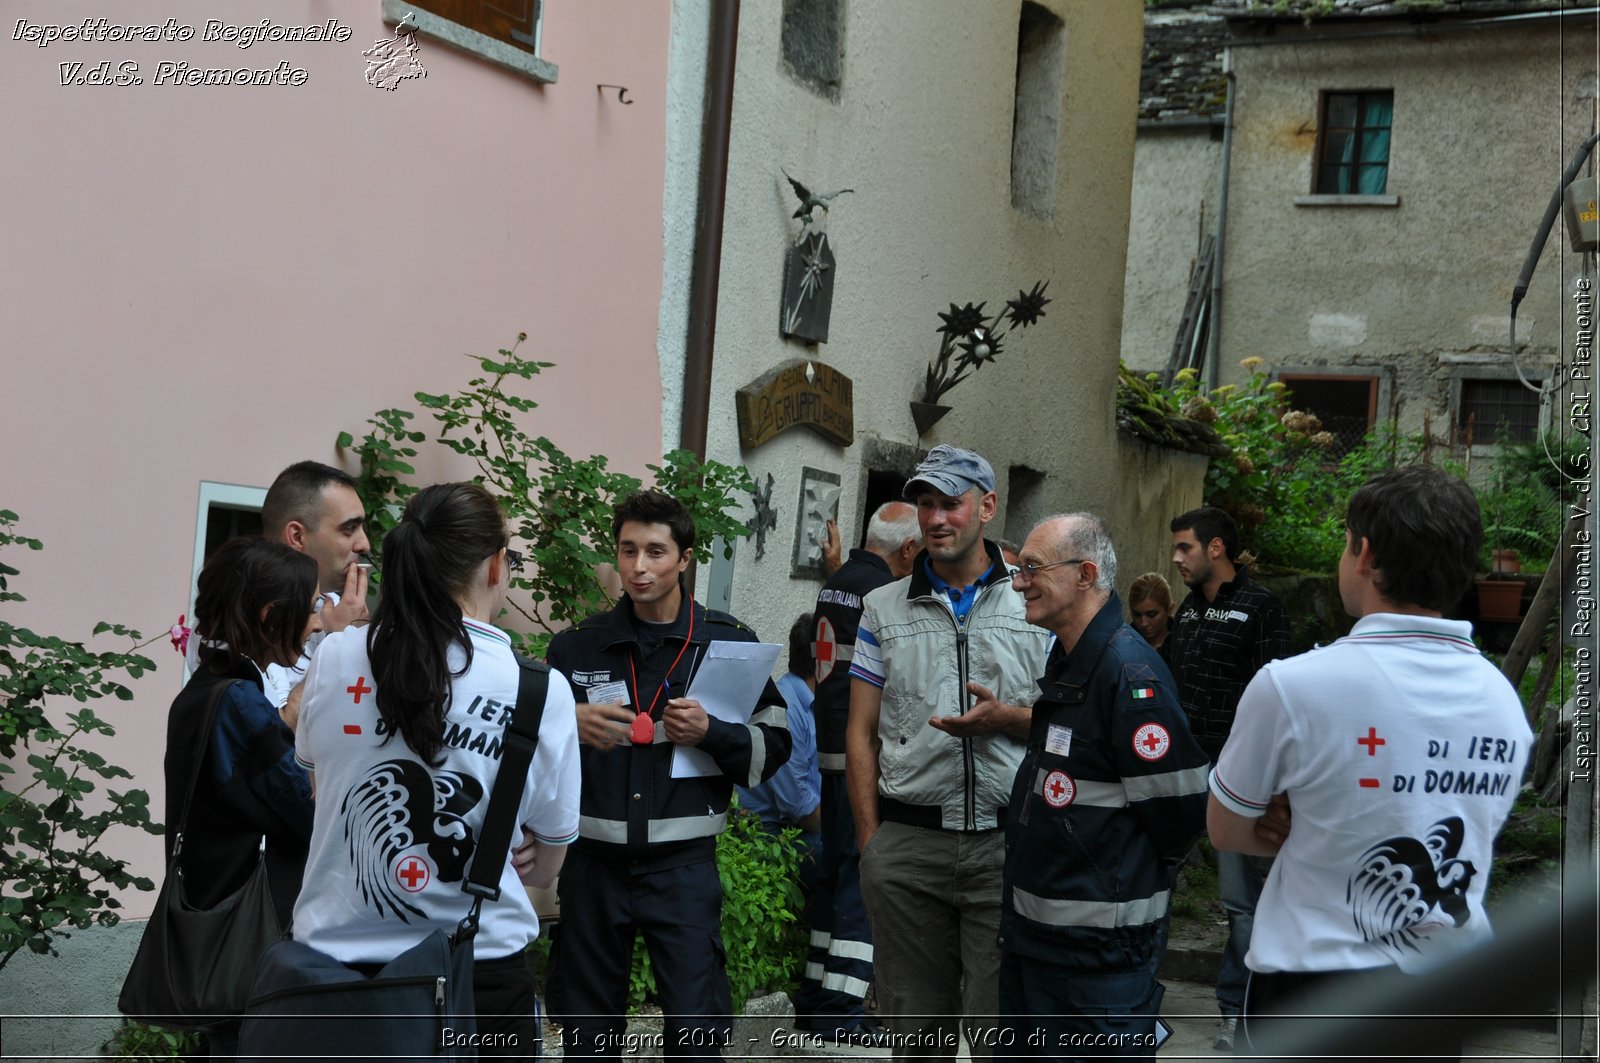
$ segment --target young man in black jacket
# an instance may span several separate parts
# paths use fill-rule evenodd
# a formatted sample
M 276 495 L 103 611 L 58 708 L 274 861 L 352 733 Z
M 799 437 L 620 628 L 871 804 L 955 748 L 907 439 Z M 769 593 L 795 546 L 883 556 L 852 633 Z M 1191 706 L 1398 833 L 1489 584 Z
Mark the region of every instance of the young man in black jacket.
M 1193 733 L 1211 761 L 1216 761 L 1229 735 L 1242 692 L 1264 663 L 1289 655 L 1289 628 L 1286 611 L 1275 595 L 1251 577 L 1247 567 L 1238 561 L 1238 530 L 1233 518 L 1225 511 L 1208 505 L 1184 513 L 1171 522 L 1173 561 L 1190 592 L 1179 607 L 1163 647 Z M 1230 931 L 1215 991 L 1222 1017 L 1214 1048 L 1232 1050 L 1248 974 L 1244 962 L 1249 947 L 1255 909 L 1265 881 L 1267 861 L 1240 853 L 1217 852 L 1219 894 L 1229 919 Z
M 626 1004 L 635 935 L 644 935 L 665 1017 L 663 1052 L 672 1057 L 717 1059 L 731 1032 L 731 1003 L 721 931 L 722 892 L 715 862 L 716 837 L 724 830 L 733 784 L 753 786 L 769 778 L 791 753 L 783 699 L 770 679 L 746 725 L 717 719 L 685 694 L 710 642 L 759 642 L 754 632 L 729 614 L 703 608 L 690 597 L 681 583 L 696 539 L 688 508 L 661 491 L 638 491 L 620 502 L 612 523 L 624 596 L 616 607 L 554 637 L 547 662 L 569 678 L 577 694 L 582 784 L 580 836 L 568 851 L 559 886 L 562 916 L 549 979 L 552 1015 L 565 1025 L 565 1054 L 619 1058 L 625 1039 Z M 673 755 L 677 746 L 697 748 L 714 760 L 718 774 L 673 778 Z

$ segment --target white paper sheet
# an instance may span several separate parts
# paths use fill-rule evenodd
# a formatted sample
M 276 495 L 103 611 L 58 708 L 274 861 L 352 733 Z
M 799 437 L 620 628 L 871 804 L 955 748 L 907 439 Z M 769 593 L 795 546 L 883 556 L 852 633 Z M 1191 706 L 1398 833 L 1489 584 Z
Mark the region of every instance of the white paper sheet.
M 766 684 L 770 679 L 782 646 L 775 644 L 714 641 L 708 644 L 685 697 L 698 701 L 709 715 L 724 721 L 742 725 L 747 723 Z M 675 746 L 671 771 L 672 778 L 702 777 L 721 774 L 712 756 L 698 748 Z

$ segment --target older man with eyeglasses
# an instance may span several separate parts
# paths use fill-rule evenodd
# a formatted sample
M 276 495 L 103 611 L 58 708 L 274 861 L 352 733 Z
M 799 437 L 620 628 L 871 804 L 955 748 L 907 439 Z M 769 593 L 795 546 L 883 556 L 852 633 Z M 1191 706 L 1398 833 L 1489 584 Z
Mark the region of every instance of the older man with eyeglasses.
M 1107 1056 L 1155 1059 L 1162 988 L 1155 978 L 1165 944 L 1170 894 L 1176 868 L 1205 826 L 1207 758 L 1190 733 L 1170 672 L 1158 653 L 1122 617 L 1113 544 L 1101 518 L 1079 512 L 1046 519 L 1027 536 L 1012 580 L 1024 599 L 1026 621 L 1057 636 L 1042 672 L 1024 756 L 1009 799 L 1001 927 L 1000 1010 L 1008 1019 L 999 1039 L 1012 1054 L 1052 1059 Z

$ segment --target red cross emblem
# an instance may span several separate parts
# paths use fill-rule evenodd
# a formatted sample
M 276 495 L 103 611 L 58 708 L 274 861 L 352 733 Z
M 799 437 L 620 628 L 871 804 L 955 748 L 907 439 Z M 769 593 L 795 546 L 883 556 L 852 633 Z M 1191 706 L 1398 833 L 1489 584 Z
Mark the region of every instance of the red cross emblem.
M 358 677 L 358 683 L 345 689 L 354 695 L 354 704 L 359 705 L 364 694 L 373 693 L 373 688 L 365 685 L 365 677 Z
M 1156 761 L 1162 759 L 1170 749 L 1171 741 L 1169 733 L 1162 725 L 1152 722 L 1140 726 L 1134 734 L 1133 743 L 1134 752 L 1141 758 L 1148 761 Z
M 835 665 L 837 640 L 834 628 L 825 616 L 817 620 L 816 636 L 813 646 L 815 679 L 819 684 L 830 675 Z
M 1047 804 L 1054 808 L 1061 808 L 1070 804 L 1075 796 L 1075 782 L 1069 775 L 1058 770 L 1050 772 L 1043 783 L 1042 792 Z
M 1381 745 L 1387 745 L 1387 740 L 1377 737 L 1375 728 L 1369 726 L 1368 736 L 1356 739 L 1357 744 L 1365 746 L 1369 756 L 1375 756 L 1377 747 Z
M 426 861 L 417 856 L 401 856 L 395 868 L 394 876 L 401 888 L 410 893 L 416 893 L 425 888 L 431 877 L 431 870 Z

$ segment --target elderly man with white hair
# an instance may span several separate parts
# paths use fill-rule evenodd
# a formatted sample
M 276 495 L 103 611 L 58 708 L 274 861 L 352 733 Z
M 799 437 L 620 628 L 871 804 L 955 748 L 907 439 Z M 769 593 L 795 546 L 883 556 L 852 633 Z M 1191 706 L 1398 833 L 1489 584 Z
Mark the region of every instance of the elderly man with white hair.
M 1190 733 L 1170 672 L 1158 653 L 1123 619 L 1113 543 L 1101 518 L 1077 512 L 1045 519 L 1026 538 L 1012 580 L 1024 599 L 1026 621 L 1057 636 L 1039 681 L 1024 756 L 1009 799 L 1001 924 L 1000 1008 L 1008 1024 L 1010 1052 L 1053 1059 L 1101 1056 L 1155 1059 L 1158 1010 L 1164 993 L 1155 976 L 1164 950 L 1170 893 L 1177 866 L 1205 826 L 1207 758 Z

